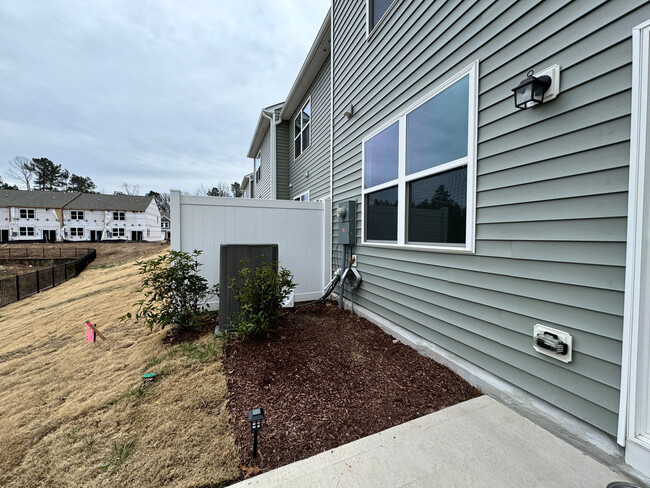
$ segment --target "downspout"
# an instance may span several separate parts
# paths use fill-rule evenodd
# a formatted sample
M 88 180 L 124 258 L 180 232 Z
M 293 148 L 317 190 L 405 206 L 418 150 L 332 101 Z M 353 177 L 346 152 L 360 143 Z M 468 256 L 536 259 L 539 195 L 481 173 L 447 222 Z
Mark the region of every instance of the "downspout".
M 271 133 L 270 132 L 271 155 L 271 199 L 276 201 L 277 197 L 276 178 L 277 180 L 277 158 L 276 135 L 276 127 L 282 120 L 275 120 L 275 110 L 272 114 L 268 114 L 264 111 L 262 111 L 263 116 L 269 120 Z
M 330 197 L 331 207 L 330 214 L 333 210 L 333 194 L 334 150 L 333 146 L 334 142 L 334 65 L 334 12 L 334 0 L 331 1 L 330 26 Z M 329 257 L 330 264 L 328 272 L 326 276 L 329 276 L 333 267 L 333 255 L 332 251 L 333 243 L 333 232 L 332 225 L 330 225 L 330 244 Z

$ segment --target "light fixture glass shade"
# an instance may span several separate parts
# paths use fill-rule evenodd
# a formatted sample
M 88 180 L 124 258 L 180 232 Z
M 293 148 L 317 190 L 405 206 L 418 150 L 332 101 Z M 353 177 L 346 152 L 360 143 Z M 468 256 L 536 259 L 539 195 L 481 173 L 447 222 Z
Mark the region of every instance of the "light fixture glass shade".
M 512 90 L 514 92 L 515 106 L 521 109 L 527 109 L 543 103 L 544 94 L 550 86 L 552 81 L 549 76 L 542 76 L 538 78 L 533 76 L 533 72 L 532 70 L 528 72 L 526 79 L 522 80 L 518 86 Z

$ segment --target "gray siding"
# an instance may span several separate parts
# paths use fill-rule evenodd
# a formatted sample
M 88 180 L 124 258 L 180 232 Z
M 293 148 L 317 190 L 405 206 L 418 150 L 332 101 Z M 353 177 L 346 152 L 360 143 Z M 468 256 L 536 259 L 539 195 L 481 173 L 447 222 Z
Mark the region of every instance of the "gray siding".
M 260 149 L 261 155 L 261 176 L 260 181 L 256 182 L 254 194 L 254 198 L 271 199 L 271 129 L 270 125 L 269 128 L 264 136 Z
M 475 256 L 360 246 L 355 247 L 364 281 L 355 294 L 355 302 L 563 409 L 612 435 L 616 433 L 620 377 L 630 119 L 631 59 L 631 28 L 650 18 L 650 5 L 643 1 L 477 1 L 398 2 L 370 39 L 366 39 L 365 2 L 334 0 L 334 207 L 339 200 L 361 199 L 361 139 L 371 131 L 473 61 L 479 59 L 478 165 Z M 561 92 L 557 99 L 534 110 L 516 111 L 511 92 L 529 69 L 541 70 L 553 64 L 561 66 Z M 532 347 L 532 328 L 538 322 L 570 332 L 574 338 L 574 361 L 568 365 L 536 354 Z M 352 102 L 356 114 L 347 121 L 342 112 Z
M 276 195 L 277 199 L 289 199 L 289 150 L 290 146 L 289 137 L 289 123 L 285 121 L 276 126 L 277 148 L 276 150 L 277 164 L 276 174 L 277 178 Z
M 328 197 L 330 193 L 330 126 L 331 122 L 330 87 L 330 63 L 329 58 L 321 68 L 308 92 L 289 122 L 289 180 L 292 184 L 289 194 L 289 198 L 294 198 L 308 191 L 310 192 L 310 201 Z M 311 130 L 311 144 L 296 160 L 294 157 L 294 119 L 306 101 L 310 96 L 312 109 Z

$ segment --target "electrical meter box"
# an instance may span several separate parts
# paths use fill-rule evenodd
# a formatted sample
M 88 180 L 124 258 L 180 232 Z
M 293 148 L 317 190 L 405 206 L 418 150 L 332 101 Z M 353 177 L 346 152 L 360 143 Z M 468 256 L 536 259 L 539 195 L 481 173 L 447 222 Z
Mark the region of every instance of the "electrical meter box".
M 340 202 L 337 211 L 339 221 L 338 234 L 338 240 L 340 244 L 354 245 L 356 241 L 356 201 L 352 200 L 348 201 Z

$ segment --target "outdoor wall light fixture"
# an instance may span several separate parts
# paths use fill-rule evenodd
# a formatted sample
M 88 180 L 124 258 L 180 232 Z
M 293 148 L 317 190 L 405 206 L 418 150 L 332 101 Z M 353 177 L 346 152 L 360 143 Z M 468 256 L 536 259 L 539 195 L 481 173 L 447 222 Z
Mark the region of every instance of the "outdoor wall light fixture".
M 262 427 L 262 422 L 265 418 L 263 408 L 256 408 L 248 411 L 248 420 L 250 424 L 251 431 L 254 435 L 253 456 L 254 460 L 257 456 L 257 446 L 258 432 Z
M 555 65 L 541 72 L 537 76 L 533 76 L 534 71 L 530 70 L 527 74 L 527 78 L 521 81 L 517 87 L 511 90 L 514 92 L 514 103 L 517 108 L 525 110 L 536 106 L 555 98 L 559 92 L 559 66 Z

